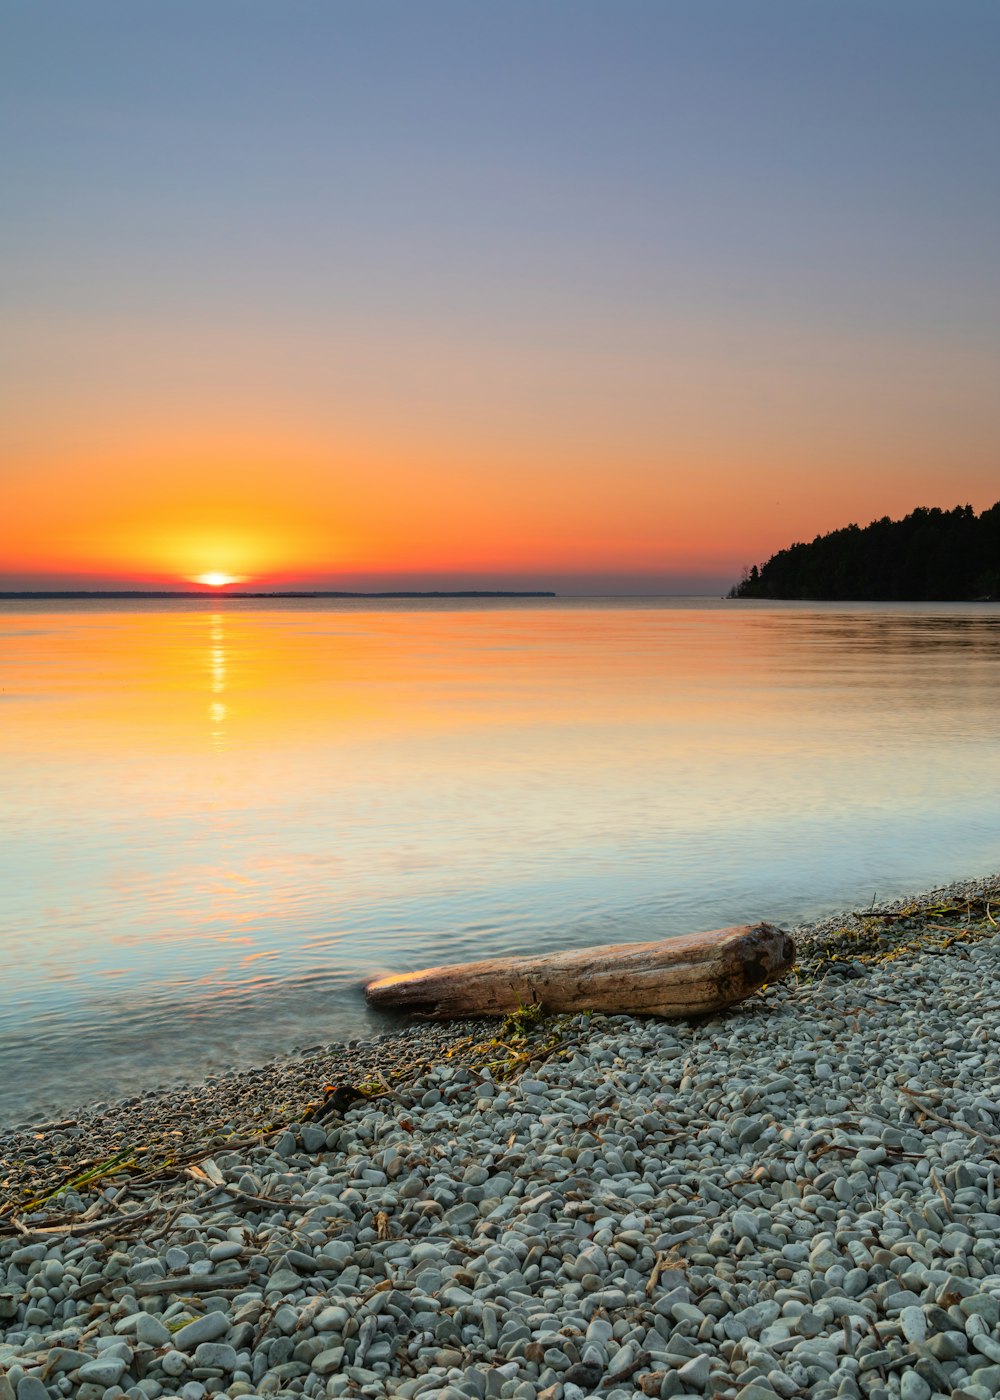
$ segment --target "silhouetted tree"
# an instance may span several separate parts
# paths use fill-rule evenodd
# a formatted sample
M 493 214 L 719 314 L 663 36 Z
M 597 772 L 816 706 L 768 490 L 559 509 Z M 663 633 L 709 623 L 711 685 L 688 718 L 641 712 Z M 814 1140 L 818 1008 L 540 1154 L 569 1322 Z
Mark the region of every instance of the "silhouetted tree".
M 730 597 L 833 600 L 921 600 L 956 601 L 1000 598 L 1000 501 L 977 517 L 969 504 L 948 511 L 920 506 L 899 522 L 883 517 L 862 528 L 854 524 L 815 538 L 811 543 L 796 543 L 772 556 L 759 568 L 744 569 L 742 580 L 730 590 Z

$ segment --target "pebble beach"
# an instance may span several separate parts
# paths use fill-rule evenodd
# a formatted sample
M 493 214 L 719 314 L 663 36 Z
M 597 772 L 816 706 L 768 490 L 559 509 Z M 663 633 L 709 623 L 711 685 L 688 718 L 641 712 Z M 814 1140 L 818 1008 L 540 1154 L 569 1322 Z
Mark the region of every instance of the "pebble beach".
M 497 1024 L 417 1025 L 369 1044 L 332 1045 L 213 1081 L 80 1112 L 56 1123 L 20 1125 L 0 1135 L 0 1400 L 402 1395 L 437 1400 L 629 1400 L 643 1396 L 754 1400 L 846 1397 L 993 1400 L 1000 1390 L 1000 883 L 996 876 L 794 929 L 799 961 L 791 977 L 722 1014 L 690 1023 L 588 1015 Z M 316 1120 L 324 1083 L 352 1084 L 364 1098 Z

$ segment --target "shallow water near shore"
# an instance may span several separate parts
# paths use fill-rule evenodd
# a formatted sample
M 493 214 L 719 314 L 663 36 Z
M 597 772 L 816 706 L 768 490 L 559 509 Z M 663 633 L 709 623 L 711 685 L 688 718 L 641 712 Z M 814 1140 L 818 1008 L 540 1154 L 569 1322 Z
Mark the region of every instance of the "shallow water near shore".
M 787 923 L 996 868 L 1000 811 L 1000 608 L 994 605 L 749 605 L 707 600 L 560 600 L 478 602 L 14 603 L 0 609 L 0 806 L 3 990 L 0 1012 L 0 1121 L 7 1122 L 260 1060 L 293 1048 L 385 1029 L 364 1007 L 360 983 L 377 972 L 474 957 L 664 936 L 763 917 Z

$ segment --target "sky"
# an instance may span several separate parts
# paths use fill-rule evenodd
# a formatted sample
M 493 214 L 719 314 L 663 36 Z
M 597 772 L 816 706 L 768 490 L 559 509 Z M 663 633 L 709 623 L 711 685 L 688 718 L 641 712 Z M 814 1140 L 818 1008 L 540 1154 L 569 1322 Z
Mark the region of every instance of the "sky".
M 0 588 L 175 586 L 213 570 L 265 587 L 542 587 L 564 592 L 715 592 L 793 540 L 922 505 L 987 507 L 1000 497 L 1000 8 L 991 0 L 530 0 L 156 0 L 0 1 Z

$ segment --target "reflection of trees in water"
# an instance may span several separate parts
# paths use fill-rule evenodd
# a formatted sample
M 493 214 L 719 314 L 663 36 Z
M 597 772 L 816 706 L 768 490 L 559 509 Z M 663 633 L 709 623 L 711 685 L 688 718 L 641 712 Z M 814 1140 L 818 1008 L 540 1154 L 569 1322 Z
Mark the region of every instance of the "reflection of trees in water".
M 1000 656 L 1000 614 L 984 614 L 980 616 L 957 616 L 951 613 L 938 616 L 925 612 L 918 614 L 876 614 L 866 612 L 855 617 L 839 617 L 811 636 L 812 644 L 831 644 L 842 651 L 890 656 L 894 653 L 925 652 L 979 654 L 985 659 Z
M 949 510 L 919 508 L 898 522 L 885 517 L 862 528 L 855 524 L 778 552 L 759 568 L 755 566 L 731 592 L 732 597 L 860 601 L 965 601 L 1000 598 L 1000 506 L 1000 501 L 977 517 L 969 505 Z
M 758 629 L 757 661 L 768 682 L 801 694 L 805 708 L 820 703 L 831 715 L 860 710 L 892 717 L 895 725 L 933 737 L 934 715 L 962 713 L 968 725 L 1000 735 L 1000 712 L 994 699 L 1000 688 L 1000 608 L 965 605 L 963 610 L 932 605 L 845 605 L 828 607 L 821 605 L 760 610 L 745 619 Z

